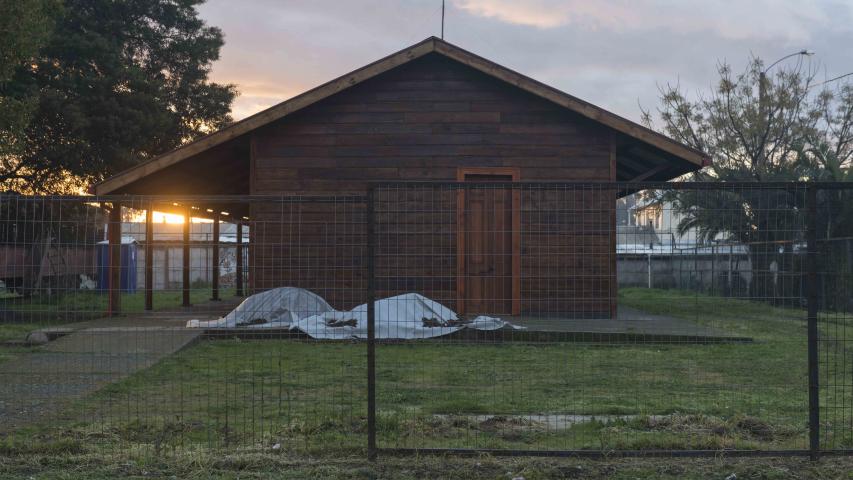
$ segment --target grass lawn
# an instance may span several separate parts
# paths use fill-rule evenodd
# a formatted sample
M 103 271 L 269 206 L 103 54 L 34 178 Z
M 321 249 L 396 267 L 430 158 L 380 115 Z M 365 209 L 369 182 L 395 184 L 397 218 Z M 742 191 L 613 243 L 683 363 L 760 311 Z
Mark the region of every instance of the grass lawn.
M 105 317 L 108 307 L 108 297 L 105 293 L 94 291 L 76 291 L 69 293 L 50 296 L 46 295 L 30 298 L 17 297 L 0 300 L 0 311 L 7 316 L 14 317 L 14 321 L 0 321 L 0 343 L 12 340 L 23 340 L 27 333 L 40 328 L 53 327 L 68 323 Z M 180 310 L 182 303 L 182 290 L 153 291 L 153 306 L 155 311 Z M 144 292 L 140 290 L 134 293 L 122 293 L 121 298 L 122 314 L 144 313 Z M 190 290 L 190 298 L 192 305 L 209 301 L 212 291 L 208 288 L 195 288 Z M 232 287 L 220 290 L 221 299 L 233 296 L 236 292 Z
M 26 299 L 19 297 L 0 299 L 0 309 L 4 316 L 0 316 L 0 363 L 32 350 L 30 347 L 16 344 L 24 341 L 30 332 L 47 327 L 57 327 L 64 324 L 104 317 L 107 309 L 107 294 L 93 291 L 76 291 L 71 293 Z M 182 302 L 182 291 L 154 291 L 153 296 L 154 310 L 178 310 Z M 144 291 L 138 291 L 134 293 L 122 293 L 122 309 L 124 313 L 139 313 L 144 311 Z M 209 288 L 197 288 L 190 291 L 192 303 L 202 303 L 209 300 L 211 293 Z M 235 290 L 231 288 L 221 290 L 221 298 L 227 298 L 234 295 Z M 14 316 L 14 321 L 2 320 L 5 316 Z
M 803 310 L 774 308 L 763 304 L 664 290 L 622 289 L 619 303 L 656 314 L 666 314 L 725 332 L 754 338 L 753 343 L 699 345 L 686 343 L 601 345 L 577 343 L 541 344 L 480 344 L 440 341 L 382 344 L 377 347 L 378 444 L 382 447 L 428 447 L 544 449 L 807 449 L 807 354 L 805 316 Z M 39 448 L 80 456 L 132 452 L 184 455 L 189 451 L 234 451 L 248 448 L 247 455 L 300 454 L 303 464 L 316 457 L 337 459 L 363 456 L 366 439 L 366 352 L 365 343 L 224 339 L 201 342 L 76 404 L 70 420 L 31 427 L 6 441 L 6 450 L 19 454 L 30 451 L 35 437 Z M 833 336 L 847 331 L 849 318 L 822 316 L 822 377 L 831 388 L 822 388 L 822 443 L 827 448 L 853 448 L 849 353 Z M 555 467 L 547 462 L 530 471 L 551 473 Z M 361 465 L 345 475 L 358 477 Z
M 108 307 L 108 295 L 103 292 L 79 290 L 56 295 L 46 295 L 30 298 L 15 297 L 0 300 L 0 308 L 5 312 L 16 312 L 30 323 L 45 326 L 103 317 Z M 154 290 L 153 295 L 153 305 L 155 310 L 178 309 L 182 303 L 182 290 L 176 290 Z M 121 293 L 121 305 L 123 313 L 139 313 L 144 311 L 144 291 L 140 289 L 133 293 Z M 195 288 L 190 290 L 190 299 L 193 304 L 206 302 L 210 299 L 211 291 L 209 287 Z M 221 298 L 226 298 L 234 295 L 235 290 L 231 288 L 220 289 Z M 2 328 L 6 328 L 10 324 L 6 321 Z

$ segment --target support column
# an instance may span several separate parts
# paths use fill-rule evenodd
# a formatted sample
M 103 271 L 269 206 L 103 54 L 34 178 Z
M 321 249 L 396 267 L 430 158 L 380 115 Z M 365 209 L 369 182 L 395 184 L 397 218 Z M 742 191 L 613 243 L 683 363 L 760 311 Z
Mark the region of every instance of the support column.
M 182 273 L 183 299 L 182 304 L 185 308 L 191 306 L 190 297 L 190 237 L 191 215 L 191 210 L 188 206 L 184 218 L 183 226 L 182 265 Z
M 119 314 L 121 311 L 121 204 L 118 202 L 113 202 L 108 221 L 108 259 L 109 263 L 108 276 L 108 312 L 110 316 Z
M 255 225 L 249 224 L 250 229 L 249 234 L 249 244 L 245 247 L 247 260 L 247 267 L 246 272 L 248 276 L 246 280 L 246 286 L 247 294 L 252 294 L 257 293 L 257 265 L 255 261 L 255 241 L 258 222 Z
M 145 260 L 144 271 L 145 284 L 144 288 L 145 302 L 145 310 L 153 310 L 153 205 L 148 205 L 146 212 L 145 225 Z
M 213 239 L 212 246 L 212 259 L 211 263 L 212 279 L 212 295 L 211 300 L 216 301 L 220 301 L 219 286 L 219 278 L 220 274 L 219 265 L 220 261 L 219 257 L 220 235 L 220 218 L 219 213 L 214 213 L 212 235 Z
M 236 225 L 236 272 L 235 276 L 236 290 L 236 296 L 244 296 L 243 277 L 243 244 L 242 240 L 243 234 L 243 223 L 238 221 Z

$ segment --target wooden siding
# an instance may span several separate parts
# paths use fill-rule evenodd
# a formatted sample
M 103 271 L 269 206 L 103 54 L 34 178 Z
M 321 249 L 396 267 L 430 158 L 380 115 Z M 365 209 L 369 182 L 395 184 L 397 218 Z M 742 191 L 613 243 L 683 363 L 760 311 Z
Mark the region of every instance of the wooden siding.
M 251 190 L 253 194 L 363 194 L 369 180 L 455 180 L 459 167 L 517 167 L 523 180 L 608 181 L 611 177 L 611 133 L 607 128 L 549 102 L 439 55 L 431 54 L 344 91 L 251 133 Z M 547 213 L 553 205 L 543 198 L 522 212 L 522 313 L 579 312 L 597 315 L 610 309 L 597 303 L 612 297 L 610 263 L 611 206 L 591 192 L 579 193 L 579 204 L 606 211 L 592 220 L 581 211 L 555 218 Z M 253 206 L 253 279 L 256 290 L 291 284 L 333 293 L 331 303 L 338 308 L 352 307 L 345 297 L 358 297 L 346 290 L 364 287 L 362 266 L 342 266 L 339 275 L 333 267 L 325 268 L 329 254 L 347 260 L 352 253 L 338 251 L 364 240 L 359 226 L 348 227 L 340 248 L 328 243 L 341 232 L 321 223 L 301 225 L 300 247 L 293 249 L 295 238 L 283 228 L 285 212 L 271 206 Z M 426 198 L 436 193 L 420 192 L 397 205 L 397 214 L 387 220 L 411 222 L 412 228 L 433 222 L 432 231 L 408 236 L 406 254 L 386 255 L 377 272 L 384 278 L 378 293 L 383 296 L 415 290 L 451 306 L 455 305 L 455 194 Z M 549 260 L 548 247 L 566 241 L 564 260 L 555 267 Z M 334 207 L 325 206 L 312 214 L 327 218 Z M 440 213 L 424 211 L 424 204 L 440 208 Z M 435 224 L 447 221 L 446 230 L 437 233 Z M 321 266 L 311 274 L 312 261 Z M 319 247 L 313 250 L 305 246 L 313 242 Z

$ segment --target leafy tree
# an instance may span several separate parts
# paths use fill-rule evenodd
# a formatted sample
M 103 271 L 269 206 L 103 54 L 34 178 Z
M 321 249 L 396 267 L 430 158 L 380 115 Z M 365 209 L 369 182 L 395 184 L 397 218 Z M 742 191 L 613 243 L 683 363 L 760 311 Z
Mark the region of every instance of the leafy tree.
M 230 106 L 236 94 L 234 86 L 211 83 L 207 77 L 212 63 L 218 58 L 224 37 L 219 29 L 207 26 L 199 17 L 196 8 L 203 0 L 66 0 L 52 36 L 34 61 L 18 67 L 7 87 L 9 94 L 38 91 L 38 102 L 25 129 L 20 152 L 7 160 L 0 172 L 0 180 L 6 188 L 37 192 L 78 190 L 84 184 L 99 180 L 230 123 Z
M 55 17 L 60 11 L 59 0 L 0 0 L 0 167 L 7 177 L 16 178 L 17 173 L 15 160 L 23 151 L 23 136 L 33 111 L 38 103 L 37 90 L 33 88 L 27 89 L 15 88 L 9 84 L 17 68 L 31 68 L 33 60 L 48 40 L 53 29 Z
M 850 180 L 851 147 L 853 140 L 853 97 L 849 86 L 843 86 L 834 92 L 815 83 L 815 70 L 806 68 L 800 61 L 791 66 L 782 63 L 769 76 L 762 61 L 755 57 L 743 73 L 735 75 L 726 63 L 718 67 L 719 79 L 710 93 L 691 101 L 679 86 L 667 85 L 661 89 L 661 104 L 658 110 L 663 132 L 687 144 L 704 151 L 712 157 L 712 165 L 689 176 L 688 180 L 731 182 L 759 182 L 833 179 Z M 731 188 L 722 190 L 679 191 L 667 195 L 677 212 L 684 216 L 677 229 L 682 233 L 695 228 L 700 242 L 710 242 L 718 239 L 749 244 L 753 273 L 751 297 L 777 297 L 787 295 L 777 290 L 771 270 L 772 262 L 783 269 L 792 256 L 779 253 L 790 252 L 793 241 L 803 240 L 805 192 L 792 190 Z M 827 235 L 836 234 L 843 223 L 839 219 L 829 220 L 828 213 L 834 210 L 827 197 L 822 221 Z M 651 113 L 643 111 L 644 119 L 648 125 L 654 127 Z
M 818 181 L 853 182 L 853 85 L 842 84 L 833 90 L 827 89 L 820 92 L 815 101 L 815 124 L 806 129 L 802 146 L 798 154 L 801 169 L 808 173 L 809 178 Z M 818 236 L 824 238 L 852 237 L 853 233 L 853 190 L 820 190 L 818 194 Z
M 0 82 L 5 83 L 10 79 L 15 69 L 24 62 L 32 59 L 46 42 L 53 28 L 54 18 L 59 10 L 59 0 L 0 0 Z

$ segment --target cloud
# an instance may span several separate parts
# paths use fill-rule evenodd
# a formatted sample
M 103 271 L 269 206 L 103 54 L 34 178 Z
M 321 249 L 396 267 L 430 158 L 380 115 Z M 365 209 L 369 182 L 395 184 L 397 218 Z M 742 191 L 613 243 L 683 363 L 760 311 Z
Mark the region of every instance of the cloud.
M 760 37 L 765 38 L 780 35 L 801 41 L 809 41 L 815 28 L 829 23 L 832 19 L 818 3 L 799 0 L 761 0 L 739 1 L 726 0 L 688 1 L 660 0 L 620 0 L 600 1 L 578 0 L 454 0 L 454 5 L 472 14 L 508 23 L 545 29 L 569 26 L 589 31 L 606 30 L 621 32 L 634 31 L 662 31 L 685 32 L 708 31 L 726 38 L 739 39 Z
M 689 91 L 707 90 L 714 80 L 717 60 L 729 60 L 735 69 L 742 68 L 751 53 L 771 61 L 805 47 L 818 52 L 812 60 L 826 66 L 827 79 L 853 70 L 848 46 L 853 44 L 853 2 L 842 0 L 749 0 L 708 0 L 704 2 L 675 0 L 448 0 L 446 22 L 446 40 L 635 121 L 640 117 L 638 102 L 648 109 L 658 105 L 658 85 L 677 81 Z M 233 114 L 238 120 L 440 32 L 440 2 L 436 0 L 244 0 L 210 0 L 199 7 L 203 18 L 226 33 L 220 61 L 215 63 L 210 76 L 217 82 L 236 83 L 241 93 L 234 105 Z
M 534 2 L 524 3 L 507 0 L 458 0 L 454 2 L 456 6 L 473 14 L 489 18 L 494 18 L 504 22 L 540 28 L 551 28 L 566 25 L 571 20 L 566 11 L 555 12 L 553 7 L 548 5 L 544 2 Z

